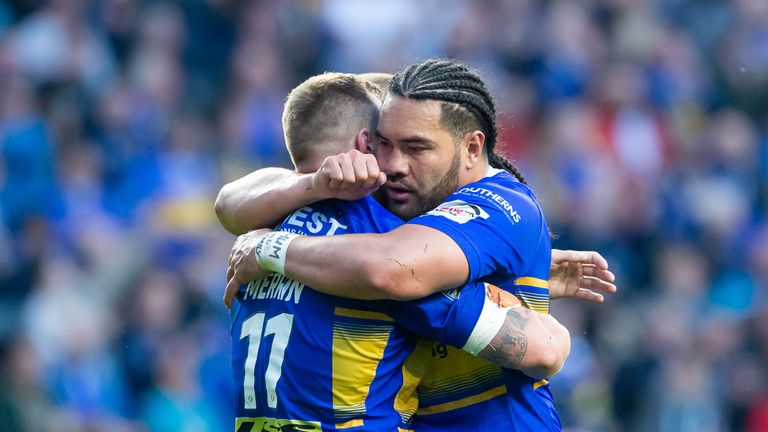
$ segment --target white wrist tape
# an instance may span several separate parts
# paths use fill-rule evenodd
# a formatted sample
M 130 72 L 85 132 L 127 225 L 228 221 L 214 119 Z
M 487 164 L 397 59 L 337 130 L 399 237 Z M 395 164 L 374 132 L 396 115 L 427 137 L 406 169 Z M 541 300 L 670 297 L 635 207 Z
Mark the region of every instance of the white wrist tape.
M 509 307 L 501 307 L 493 301 L 486 295 L 482 310 L 477 322 L 467 341 L 462 349 L 475 356 L 487 346 L 488 346 L 494 337 L 500 330 L 504 324 Z
M 263 269 L 280 274 L 285 274 L 285 263 L 288 247 L 292 241 L 296 239 L 300 235 L 286 232 L 272 232 L 263 236 L 255 248 L 255 253 L 259 264 Z

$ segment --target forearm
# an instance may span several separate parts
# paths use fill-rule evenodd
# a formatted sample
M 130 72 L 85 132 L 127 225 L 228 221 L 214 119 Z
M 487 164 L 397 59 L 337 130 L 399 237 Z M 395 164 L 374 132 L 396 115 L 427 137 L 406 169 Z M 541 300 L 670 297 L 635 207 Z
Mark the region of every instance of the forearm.
M 570 335 L 567 329 L 555 320 L 552 316 L 522 308 L 531 318 L 529 325 L 526 329 L 529 343 L 528 350 L 518 368 L 527 375 L 534 378 L 546 378 L 554 375 L 562 368 L 570 351 Z
M 256 228 L 272 227 L 293 210 L 322 199 L 313 192 L 311 175 L 300 175 L 292 171 L 280 168 L 265 168 L 256 171 L 244 177 L 227 184 L 220 190 L 215 203 L 215 210 L 218 218 L 223 227 L 235 235 L 242 234 Z
M 299 237 L 290 244 L 285 263 L 285 275 L 306 284 L 321 292 L 338 296 L 367 300 L 381 299 L 408 300 L 424 297 L 434 292 L 455 287 L 464 284 L 468 272 L 466 262 L 460 250 L 458 263 L 439 258 L 439 254 L 424 253 L 433 245 L 436 249 L 444 251 L 449 247 L 440 247 L 421 236 L 406 234 L 402 236 L 393 235 L 394 231 L 386 234 L 356 234 L 327 237 Z
M 570 336 L 568 330 L 549 315 L 532 311 L 520 306 L 508 308 L 504 323 L 501 329 L 493 338 L 486 348 L 479 353 L 480 357 L 506 368 L 517 369 L 534 378 L 545 378 L 553 375 L 561 369 L 570 351 Z
M 536 339 L 533 339 L 533 349 L 540 351 L 531 359 L 530 366 L 521 366 L 521 371 L 527 375 L 534 378 L 545 378 L 553 376 L 561 370 L 570 352 L 571 343 L 569 331 L 553 317 L 550 315 L 534 312 L 541 326 L 541 331 L 536 331 Z

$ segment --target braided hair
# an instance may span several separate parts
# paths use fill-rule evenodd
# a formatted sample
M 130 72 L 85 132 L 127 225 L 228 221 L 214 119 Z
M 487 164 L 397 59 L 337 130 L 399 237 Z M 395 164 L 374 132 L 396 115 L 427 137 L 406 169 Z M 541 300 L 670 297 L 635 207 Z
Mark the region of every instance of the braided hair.
M 495 151 L 498 134 L 496 119 L 496 108 L 491 95 L 481 77 L 476 73 L 457 61 L 430 59 L 418 64 L 413 64 L 394 76 L 390 82 L 389 92 L 399 96 L 419 100 L 434 100 L 442 102 L 440 122 L 453 136 L 455 140 L 461 139 L 465 134 L 475 130 L 481 130 L 486 137 L 485 149 L 490 165 L 495 168 L 505 170 L 513 175 L 522 183 L 527 185 L 525 178 L 517 167 Z

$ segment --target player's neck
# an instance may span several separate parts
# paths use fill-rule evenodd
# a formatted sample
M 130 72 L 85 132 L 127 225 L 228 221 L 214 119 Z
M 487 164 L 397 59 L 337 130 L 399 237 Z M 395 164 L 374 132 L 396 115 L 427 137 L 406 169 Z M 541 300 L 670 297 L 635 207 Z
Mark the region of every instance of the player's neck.
M 464 186 L 464 185 L 478 181 L 485 177 L 488 172 L 490 165 L 485 161 L 481 161 L 476 164 L 472 167 L 464 171 L 460 176 L 460 186 Z

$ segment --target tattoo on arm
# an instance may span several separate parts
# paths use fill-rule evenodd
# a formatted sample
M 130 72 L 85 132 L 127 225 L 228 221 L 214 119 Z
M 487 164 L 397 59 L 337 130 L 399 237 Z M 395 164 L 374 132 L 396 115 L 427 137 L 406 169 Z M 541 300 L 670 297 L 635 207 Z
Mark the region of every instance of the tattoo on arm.
M 523 315 L 530 312 L 519 308 L 512 308 L 508 312 L 504 323 L 500 331 L 496 334 L 487 347 L 482 350 L 479 354 L 480 357 L 506 368 L 517 369 L 525 355 L 527 350 L 528 342 L 524 329 L 528 321 L 528 317 Z

